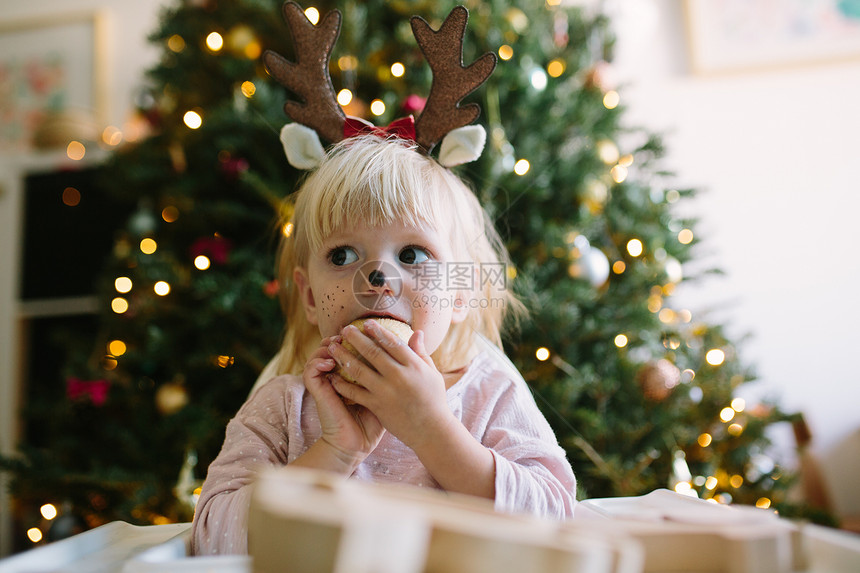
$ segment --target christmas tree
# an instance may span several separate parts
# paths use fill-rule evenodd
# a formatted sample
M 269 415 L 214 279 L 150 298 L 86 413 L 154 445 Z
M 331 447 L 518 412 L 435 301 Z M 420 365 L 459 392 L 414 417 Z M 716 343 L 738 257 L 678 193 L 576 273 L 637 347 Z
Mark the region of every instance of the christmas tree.
M 772 404 L 743 404 L 734 391 L 755 377 L 722 329 L 675 305 L 671 295 L 680 282 L 698 279 L 683 275 L 684 264 L 696 253 L 695 221 L 676 218 L 672 206 L 694 194 L 692 189 L 676 189 L 662 164 L 660 137 L 624 126 L 620 95 L 606 79 L 613 47 L 608 21 L 601 13 L 554 3 L 466 2 L 470 15 L 462 58 L 467 65 L 487 51 L 497 52 L 500 62 L 488 82 L 465 100 L 479 103 L 489 140 L 480 160 L 456 169 L 472 183 L 505 238 L 514 263 L 507 274 L 531 314 L 510 337 L 505 348 L 526 379 L 569 456 L 582 488 L 580 497 L 638 495 L 663 486 L 721 502 L 779 506 L 791 480 L 768 454 L 767 427 L 790 418 Z M 19 457 L 2 462 L 14 473 L 13 487 L 22 521 L 44 503 L 62 504 L 88 528 L 117 518 L 139 524 L 191 519 L 195 489 L 219 448 L 227 424 L 278 347 L 283 327 L 273 270 L 282 201 L 303 174 L 287 164 L 278 135 L 288 94 L 262 67 L 260 54 L 267 48 L 293 60 L 293 46 L 281 14 L 281 0 L 185 0 L 166 10 L 152 40 L 164 49 L 159 63 L 149 72 L 150 89 L 139 97 L 140 113 L 150 125 L 150 136 L 119 149 L 102 169 L 103 183 L 134 212 L 118 236 L 100 277 L 98 331 L 70 336 L 63 376 L 26 411 L 28 432 Z M 305 12 L 312 22 L 336 7 L 343 12 L 343 27 L 331 60 L 331 77 L 345 112 L 382 125 L 410 113 L 419 114 L 433 76 L 409 28 L 409 18 L 417 13 L 438 29 L 454 2 L 317 2 Z

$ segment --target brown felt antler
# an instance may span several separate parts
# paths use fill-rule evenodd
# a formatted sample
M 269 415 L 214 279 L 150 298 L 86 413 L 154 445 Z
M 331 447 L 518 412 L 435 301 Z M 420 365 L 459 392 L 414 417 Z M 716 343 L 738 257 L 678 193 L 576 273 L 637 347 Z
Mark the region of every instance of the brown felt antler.
M 492 73 L 496 64 L 496 56 L 488 52 L 467 67 L 463 67 L 462 56 L 463 39 L 469 12 L 462 6 L 455 6 L 438 31 L 434 31 L 424 19 L 414 16 L 411 20 L 413 33 L 433 73 L 431 90 L 423 111 L 416 121 L 416 140 L 428 153 L 449 131 L 472 123 L 480 113 L 480 106 L 474 103 L 459 106 L 460 100 L 480 86 Z
M 332 50 L 340 32 L 341 16 L 340 11 L 332 10 L 316 27 L 309 21 L 299 5 L 294 2 L 286 2 L 283 7 L 283 16 L 290 28 L 295 45 L 296 63 L 290 62 L 272 50 L 264 53 L 264 64 L 269 73 L 280 83 L 302 98 L 304 102 L 286 101 L 284 108 L 286 114 L 295 121 L 313 129 L 323 138 L 334 144 L 344 138 L 343 127 L 346 116 L 338 103 L 329 72 L 329 63 Z

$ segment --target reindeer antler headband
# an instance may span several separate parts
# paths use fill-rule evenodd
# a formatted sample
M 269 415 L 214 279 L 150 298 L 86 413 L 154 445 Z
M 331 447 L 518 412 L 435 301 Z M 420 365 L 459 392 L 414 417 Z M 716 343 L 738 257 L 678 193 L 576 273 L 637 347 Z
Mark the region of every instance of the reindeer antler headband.
M 295 43 L 296 63 L 291 62 L 273 51 L 265 51 L 264 62 L 267 70 L 277 81 L 302 98 L 304 102 L 286 101 L 284 111 L 296 123 L 288 123 L 280 132 L 289 163 L 298 168 L 307 169 L 317 166 L 324 154 L 319 136 L 332 144 L 358 133 L 373 132 L 389 133 L 414 141 L 428 154 L 441 141 L 439 162 L 446 167 L 468 162 L 478 158 L 486 141 L 486 133 L 480 125 L 469 125 L 480 115 L 480 108 L 475 102 L 460 107 L 459 102 L 483 83 L 495 69 L 496 56 L 488 52 L 467 67 L 462 64 L 462 49 L 468 13 L 463 6 L 455 6 L 438 31 L 434 31 L 424 19 L 413 15 L 411 22 L 413 33 L 432 71 L 433 81 L 424 109 L 416 121 L 410 116 L 395 121 L 386 128 L 378 128 L 362 119 L 346 116 L 337 101 L 329 70 L 331 52 L 339 34 L 342 17 L 338 10 L 331 11 L 316 26 L 309 21 L 299 5 L 292 1 L 283 4 L 283 13 Z

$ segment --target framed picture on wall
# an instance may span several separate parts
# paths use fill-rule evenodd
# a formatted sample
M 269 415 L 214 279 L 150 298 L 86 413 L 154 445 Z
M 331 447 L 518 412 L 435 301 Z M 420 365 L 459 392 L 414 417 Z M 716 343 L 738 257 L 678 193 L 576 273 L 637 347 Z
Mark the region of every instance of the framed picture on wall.
M 793 66 L 853 59 L 860 59 L 860 0 L 685 0 L 688 39 L 692 66 L 695 73 L 717 73 Z
M 103 126 L 107 111 L 106 44 L 106 17 L 104 12 L 92 12 L 61 14 L 23 20 L 6 20 L 0 17 L 0 152 L 23 151 L 39 146 L 38 135 L 50 118 L 91 128 L 97 125 Z

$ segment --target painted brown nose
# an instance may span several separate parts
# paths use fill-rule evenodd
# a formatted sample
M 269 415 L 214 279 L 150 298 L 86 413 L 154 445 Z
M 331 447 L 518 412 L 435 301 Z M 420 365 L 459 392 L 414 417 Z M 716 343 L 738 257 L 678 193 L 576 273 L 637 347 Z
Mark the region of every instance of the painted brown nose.
M 380 287 L 384 285 L 386 279 L 384 274 L 380 269 L 370 271 L 368 278 L 369 283 L 374 287 Z

